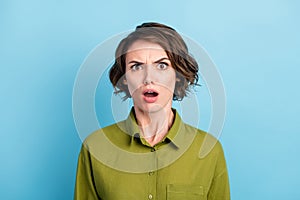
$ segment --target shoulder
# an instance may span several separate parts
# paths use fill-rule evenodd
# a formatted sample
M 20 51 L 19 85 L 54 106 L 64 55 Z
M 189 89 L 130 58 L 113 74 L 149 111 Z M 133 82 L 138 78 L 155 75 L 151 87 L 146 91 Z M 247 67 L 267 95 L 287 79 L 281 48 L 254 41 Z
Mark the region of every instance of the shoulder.
M 223 155 L 223 149 L 221 144 L 218 138 L 207 132 L 187 124 L 185 124 L 185 128 L 188 133 L 195 133 L 194 142 L 193 141 L 193 146 L 199 150 L 199 157 L 202 158 L 206 157 L 207 156 L 218 156 Z
M 116 123 L 97 130 L 93 132 L 89 135 L 86 138 L 83 143 L 86 148 L 90 149 L 93 147 L 98 146 L 101 144 L 103 140 L 112 142 L 113 143 L 117 143 L 120 141 L 128 139 L 129 135 L 124 132 L 126 132 L 125 129 L 126 129 L 125 125 L 125 121 L 121 121 L 121 122 Z

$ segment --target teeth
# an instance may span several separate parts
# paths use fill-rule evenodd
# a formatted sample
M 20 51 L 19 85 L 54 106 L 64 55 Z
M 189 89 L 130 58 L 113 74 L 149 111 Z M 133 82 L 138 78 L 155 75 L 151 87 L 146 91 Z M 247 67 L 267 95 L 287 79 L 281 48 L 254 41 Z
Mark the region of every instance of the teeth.
M 152 94 L 156 92 L 153 91 L 147 91 L 144 93 Z

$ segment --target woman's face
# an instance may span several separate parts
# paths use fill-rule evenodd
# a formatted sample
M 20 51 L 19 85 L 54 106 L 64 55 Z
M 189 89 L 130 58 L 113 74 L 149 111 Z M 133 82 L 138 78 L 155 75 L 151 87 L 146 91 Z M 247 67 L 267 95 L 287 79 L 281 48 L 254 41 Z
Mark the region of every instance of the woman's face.
M 145 112 L 155 112 L 160 110 L 163 108 L 171 109 L 174 90 L 175 89 L 176 75 L 175 71 L 164 49 L 160 45 L 142 40 L 137 40 L 130 46 L 127 52 L 126 57 L 126 70 L 125 79 L 124 83 L 127 84 L 130 93 L 133 99 L 134 105 L 137 108 Z

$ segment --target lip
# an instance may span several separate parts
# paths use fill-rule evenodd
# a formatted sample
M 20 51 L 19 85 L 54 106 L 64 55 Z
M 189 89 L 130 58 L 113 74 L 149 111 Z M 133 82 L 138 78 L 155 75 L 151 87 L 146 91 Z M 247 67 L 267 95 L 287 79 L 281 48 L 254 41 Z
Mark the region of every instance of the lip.
M 156 90 L 152 89 L 146 89 L 142 91 L 143 100 L 147 103 L 153 103 L 157 101 L 159 94 Z M 150 92 L 157 93 L 157 95 L 152 97 L 148 96 L 143 95 L 146 93 Z

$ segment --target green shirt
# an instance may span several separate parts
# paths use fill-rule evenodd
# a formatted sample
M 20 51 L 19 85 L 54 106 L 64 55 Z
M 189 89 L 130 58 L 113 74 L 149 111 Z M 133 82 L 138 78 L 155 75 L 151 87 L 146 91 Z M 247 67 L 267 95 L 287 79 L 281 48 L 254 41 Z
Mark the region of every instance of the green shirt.
M 96 131 L 87 137 L 83 145 L 79 156 L 74 199 L 79 200 L 94 200 L 98 199 L 107 200 L 141 200 L 145 199 L 172 200 L 207 200 L 225 200 L 230 199 L 228 176 L 223 151 L 220 143 L 217 140 L 209 153 L 204 157 L 199 155 L 201 147 L 202 147 L 206 138 L 214 139 L 213 137 L 204 132 L 184 123 L 176 111 L 175 118 L 173 124 L 165 138 L 159 143 L 152 148 L 144 139 L 139 137 L 139 129 L 134 116 L 133 109 L 126 120 L 120 122 Z

